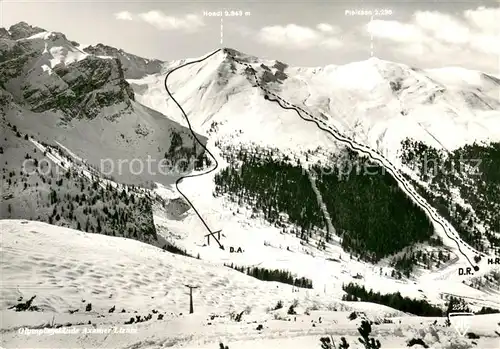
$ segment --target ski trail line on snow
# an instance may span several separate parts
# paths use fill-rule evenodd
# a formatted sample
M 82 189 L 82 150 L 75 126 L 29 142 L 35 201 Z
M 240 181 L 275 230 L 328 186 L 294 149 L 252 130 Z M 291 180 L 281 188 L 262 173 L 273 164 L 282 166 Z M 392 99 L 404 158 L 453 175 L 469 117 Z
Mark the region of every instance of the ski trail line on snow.
M 203 58 L 186 63 L 179 66 L 169 71 L 166 75 L 164 81 L 164 86 L 169 96 L 175 103 L 178 107 L 182 113 L 188 124 L 189 129 L 191 132 L 194 138 L 200 145 L 213 159 L 216 165 L 211 169 L 205 172 L 183 176 L 176 180 L 175 184 L 177 190 L 184 198 L 187 201 L 208 231 L 211 237 L 213 237 L 218 244 L 221 249 L 225 249 L 224 248 L 206 222 L 193 204 L 187 197 L 179 188 L 179 184 L 183 179 L 187 178 L 191 178 L 200 176 L 205 175 L 217 169 L 219 165 L 215 157 L 208 149 L 198 138 L 192 127 L 189 119 L 187 115 L 181 106 L 173 96 L 168 88 L 167 83 L 168 78 L 171 74 L 179 69 L 192 64 L 199 63 L 211 57 L 222 50 L 218 49 L 210 54 Z
M 314 116 L 300 107 L 290 103 L 260 84 L 255 70 L 250 64 L 241 61 L 227 51 L 227 55 L 237 63 L 249 68 L 253 75 L 257 86 L 265 92 L 265 99 L 276 103 L 282 108 L 288 110 L 294 110 L 303 120 L 315 123 L 317 127 L 333 136 L 337 140 L 348 145 L 353 149 L 368 156 L 371 159 L 377 162 L 389 171 L 395 180 L 400 184 L 419 206 L 425 210 L 433 221 L 441 226 L 447 237 L 455 242 L 459 251 L 465 258 L 475 271 L 479 271 L 479 267 L 471 262 L 469 258 L 461 249 L 461 244 L 473 253 L 486 257 L 485 253 L 477 251 L 463 241 L 458 235 L 456 238 L 451 230 L 449 235 L 447 227 L 445 227 L 447 223 L 425 199 L 416 199 L 420 196 L 411 186 L 407 185 L 406 181 L 390 162 L 384 155 L 369 147 L 358 143 L 353 139 L 347 136 L 342 135 L 339 131 Z M 386 165 L 381 159 L 385 160 L 390 166 Z M 270 99 L 270 95 L 274 96 L 277 99 Z M 301 112 L 308 116 L 309 118 L 304 117 Z M 378 157 L 374 157 L 372 153 L 376 153 Z
M 309 178 L 311 185 L 311 187 L 316 196 L 317 201 L 320 208 L 326 221 L 326 225 L 328 233 L 333 233 L 331 234 L 337 235 L 336 229 L 335 228 L 332 223 L 331 217 L 323 200 L 322 195 L 318 188 L 317 188 L 315 175 L 316 175 L 313 170 L 308 170 L 310 171 L 305 170 Z

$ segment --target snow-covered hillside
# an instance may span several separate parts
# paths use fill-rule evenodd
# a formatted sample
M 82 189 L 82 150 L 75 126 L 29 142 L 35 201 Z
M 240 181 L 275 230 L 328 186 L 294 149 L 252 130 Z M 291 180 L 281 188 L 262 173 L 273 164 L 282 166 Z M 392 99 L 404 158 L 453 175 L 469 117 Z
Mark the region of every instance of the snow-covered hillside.
M 414 181 L 413 185 L 421 196 L 418 201 L 437 207 L 443 201 L 451 203 L 440 214 L 454 225 L 446 228 L 482 252 L 493 254 L 498 247 L 498 218 L 494 216 L 498 206 L 489 204 L 490 198 L 474 199 L 463 193 L 449 197 L 446 193 L 436 192 L 437 198 L 423 192 L 427 189 L 423 171 L 403 165 L 401 157 L 405 142 L 413 140 L 447 153 L 453 151 L 461 153 L 464 147 L 477 143 L 483 146 L 482 153 L 460 160 L 470 170 L 470 164 L 478 159 L 489 161 L 486 157 L 490 144 L 494 149 L 500 140 L 500 81 L 495 77 L 476 71 L 470 71 L 462 68 L 420 69 L 374 58 L 341 66 L 329 66 L 318 68 L 303 68 L 289 67 L 284 62 L 264 60 L 229 49 L 224 49 L 196 60 L 169 74 L 167 84 L 176 100 L 188 115 L 194 130 L 209 136 L 215 151 L 222 146 L 256 145 L 262 147 L 274 147 L 286 154 L 296 154 L 303 163 L 315 163 L 326 154 L 339 153 L 344 145 L 315 124 L 302 119 L 316 120 L 347 141 L 351 140 L 384 162 L 384 167 L 402 171 Z M 174 100 L 164 101 L 165 79 L 163 74 L 153 74 L 140 79 L 130 80 L 137 99 L 142 103 L 169 115 L 181 124 L 186 122 Z M 460 226 L 468 223 L 467 218 L 456 216 L 452 209 L 457 206 L 475 216 L 474 231 L 466 233 Z M 427 159 L 423 166 L 449 172 L 455 170 L 443 166 L 447 158 Z M 270 96 L 290 108 L 300 110 L 301 115 L 264 100 Z M 463 189 L 478 197 L 483 196 L 478 188 Z M 447 245 L 456 245 L 446 234 L 442 233 Z M 470 182 L 463 173 L 458 173 L 461 181 Z M 497 179 L 483 178 L 493 186 Z M 478 169 L 490 172 L 487 167 Z
M 418 338 L 435 348 L 470 348 L 472 340 L 458 336 L 454 328 L 444 326 L 444 318 L 430 318 L 408 317 L 387 307 L 359 302 L 343 302 L 307 291 L 292 292 L 291 286 L 270 282 L 259 281 L 228 268 L 205 261 L 171 254 L 149 245 L 126 239 L 90 234 L 37 222 L 17 220 L 0 220 L 2 264 L 2 301 L 1 308 L 2 346 L 7 348 L 20 347 L 58 348 L 67 347 L 151 348 L 164 346 L 190 348 L 217 348 L 220 341 L 232 348 L 244 348 L 257 345 L 261 348 L 273 348 L 282 345 L 292 348 L 320 348 L 320 338 L 329 334 L 337 341 L 344 336 L 354 349 L 359 346 L 357 329 L 361 319 L 373 320 L 371 336 L 380 340 L 383 348 L 405 347 L 409 340 Z M 468 331 L 480 337 L 475 340 L 479 347 L 487 349 L 496 347 L 499 315 L 478 316 Z M 185 285 L 200 286 L 194 290 L 194 313 L 189 315 L 189 297 Z M 9 308 L 34 297 L 31 310 L 17 311 Z M 297 314 L 289 315 L 286 310 L 295 301 Z M 354 311 L 358 312 L 358 319 L 349 321 L 349 314 Z M 285 308 L 273 310 L 278 301 L 282 301 Z M 143 321 L 125 324 L 137 316 Z M 242 313 L 241 321 L 237 321 L 233 315 Z

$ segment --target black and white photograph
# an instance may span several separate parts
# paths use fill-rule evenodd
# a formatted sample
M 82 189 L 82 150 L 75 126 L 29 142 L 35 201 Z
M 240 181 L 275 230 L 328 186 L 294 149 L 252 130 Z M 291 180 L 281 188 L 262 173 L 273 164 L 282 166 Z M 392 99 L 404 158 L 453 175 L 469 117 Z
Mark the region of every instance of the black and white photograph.
M 481 1 L 355 0 L 0 0 L 0 347 L 8 349 L 149 349 L 172 348 L 199 349 L 417 349 L 500 349 L 500 0 Z

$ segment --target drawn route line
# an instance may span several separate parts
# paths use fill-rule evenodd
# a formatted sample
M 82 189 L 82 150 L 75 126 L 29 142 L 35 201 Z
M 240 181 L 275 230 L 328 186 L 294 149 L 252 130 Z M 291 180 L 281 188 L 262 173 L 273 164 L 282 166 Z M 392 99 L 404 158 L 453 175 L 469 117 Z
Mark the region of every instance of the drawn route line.
M 360 144 L 348 136 L 343 135 L 340 131 L 335 129 L 330 125 L 314 116 L 309 112 L 300 107 L 290 103 L 260 84 L 256 71 L 251 65 L 245 62 L 241 61 L 228 51 L 224 49 L 224 52 L 235 62 L 246 67 L 251 71 L 257 86 L 265 92 L 264 98 L 272 102 L 276 102 L 280 107 L 286 110 L 293 110 L 304 120 L 308 122 L 313 122 L 320 129 L 328 133 L 337 140 L 348 145 L 353 149 L 368 156 L 372 160 L 380 164 L 391 173 L 391 174 L 420 207 L 424 209 L 432 220 L 436 223 L 440 225 L 447 237 L 455 242 L 459 251 L 465 258 L 475 271 L 479 270 L 478 266 L 473 264 L 467 255 L 462 251 L 461 246 L 469 249 L 472 253 L 486 257 L 485 253 L 477 251 L 463 241 L 460 237 L 455 235 L 450 228 L 447 229 L 448 222 L 443 219 L 432 206 L 415 191 L 401 174 L 384 155 L 366 145 Z M 202 143 L 197 137 L 191 126 L 189 119 L 183 109 L 168 90 L 167 81 L 169 75 L 173 72 L 188 65 L 201 62 L 211 57 L 223 49 L 218 49 L 205 57 L 179 66 L 168 72 L 165 78 L 165 87 L 166 91 L 182 112 L 194 137 L 201 146 L 208 152 L 215 162 L 215 167 L 206 172 L 190 175 L 183 176 L 176 181 L 176 188 L 187 201 L 210 233 L 213 234 L 213 232 L 188 198 L 179 189 L 178 184 L 184 179 L 208 174 L 218 168 L 218 163 L 214 156 Z M 216 238 L 217 242 L 222 249 L 224 248 Z M 277 99 L 270 99 L 270 95 Z M 301 112 L 309 117 L 304 117 Z M 374 153 L 378 157 L 373 157 Z
M 220 51 L 220 48 L 212 53 L 203 58 L 186 63 L 179 66 L 169 71 L 166 75 L 164 81 L 164 86 L 169 96 L 175 103 L 178 107 L 182 113 L 188 124 L 189 129 L 191 132 L 194 138 L 200 145 L 213 159 L 216 165 L 211 169 L 205 172 L 204 172 L 182 176 L 176 180 L 175 184 L 177 190 L 184 198 L 189 204 L 192 208 L 210 234 L 215 240 L 221 249 L 224 249 L 223 245 L 220 242 L 215 235 L 215 232 L 211 230 L 206 222 L 190 200 L 187 197 L 179 188 L 179 183 L 186 178 L 191 178 L 200 176 L 205 175 L 212 172 L 218 168 L 218 162 L 214 155 L 210 152 L 206 146 L 201 142 L 194 131 L 192 127 L 189 119 L 187 115 L 181 106 L 173 96 L 168 87 L 167 82 L 168 78 L 171 74 L 179 69 L 192 64 L 199 63 L 209 58 L 214 55 Z

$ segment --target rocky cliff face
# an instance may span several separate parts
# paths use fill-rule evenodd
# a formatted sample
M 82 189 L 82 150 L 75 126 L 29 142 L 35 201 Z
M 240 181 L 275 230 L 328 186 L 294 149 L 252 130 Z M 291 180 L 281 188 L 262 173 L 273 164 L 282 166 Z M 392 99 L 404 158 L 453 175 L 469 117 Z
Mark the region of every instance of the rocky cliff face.
M 164 62 L 156 59 L 147 59 L 131 54 L 127 53 L 120 49 L 118 49 L 100 43 L 94 46 L 89 46 L 84 49 L 85 52 L 97 56 L 106 56 L 118 58 L 124 70 L 124 74 L 127 79 L 138 79 L 150 74 L 155 74 L 161 72 Z
M 64 34 L 56 32 L 47 32 L 40 28 L 22 22 L 11 27 L 9 31 L 3 30 L 0 34 L 0 87 L 12 94 L 16 102 L 35 112 L 42 112 L 50 110 L 57 110 L 62 112 L 68 120 L 75 117 L 93 119 L 106 107 L 113 107 L 106 111 L 106 117 L 113 119 L 125 111 L 129 111 L 132 107 L 130 102 L 134 100 L 134 93 L 125 79 L 124 73 L 121 62 L 118 58 L 105 58 L 87 54 L 76 47 L 77 43 L 68 40 Z
M 8 29 L 3 28 L 0 28 L 0 39 L 11 39 L 10 34 L 7 30 Z
M 43 87 L 31 85 L 28 80 L 24 85 L 24 97 L 26 102 L 33 106 L 33 111 L 40 112 L 52 109 L 58 109 L 73 117 L 85 117 L 92 119 L 96 117 L 102 108 L 120 104 L 124 105 L 115 113 L 106 117 L 115 117 L 120 110 L 131 108 L 130 100 L 134 100 L 133 91 L 125 80 L 119 60 L 115 59 L 102 59 L 92 56 L 88 56 L 82 60 L 69 65 L 59 64 L 54 67 L 52 77 L 52 84 Z
M 16 40 L 29 37 L 35 34 L 40 33 L 45 31 L 45 30 L 39 27 L 32 26 L 25 22 L 20 22 L 14 25 L 13 25 L 9 28 L 10 38 L 14 40 Z

